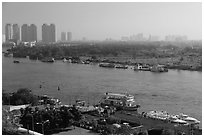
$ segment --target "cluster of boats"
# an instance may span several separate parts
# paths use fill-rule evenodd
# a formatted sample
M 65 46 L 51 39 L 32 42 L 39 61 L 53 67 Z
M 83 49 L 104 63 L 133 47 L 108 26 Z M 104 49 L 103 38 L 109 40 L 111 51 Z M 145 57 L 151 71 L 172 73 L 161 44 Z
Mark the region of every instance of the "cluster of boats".
M 113 106 L 120 110 L 131 111 L 137 111 L 137 109 L 141 106 L 137 104 L 135 102 L 134 96 L 126 93 L 125 94 L 117 93 L 105 93 L 105 95 L 100 102 L 101 105 L 104 106 Z M 194 118 L 182 113 L 178 114 L 179 115 L 170 114 L 165 111 L 151 111 L 147 113 L 143 112 L 141 115 L 148 119 L 153 119 L 157 120 L 168 121 L 172 123 L 182 124 L 187 125 L 196 125 L 200 123 L 200 121 Z
M 188 125 L 186 124 L 198 124 L 201 122 L 196 119 L 185 114 L 181 113 L 179 115 L 169 114 L 165 111 L 151 111 L 145 114 L 146 116 L 146 117 L 155 119 L 159 120 L 163 120 L 172 122 L 173 123 L 184 124 Z
M 168 69 L 163 65 L 158 65 L 160 64 L 151 66 L 147 65 L 143 65 L 139 64 L 138 65 L 134 67 L 135 72 L 136 71 L 141 70 L 139 71 L 144 71 L 159 72 L 168 72 Z
M 128 65 L 116 64 L 118 65 L 116 65 L 112 63 L 100 63 L 99 66 L 100 67 L 115 68 L 122 69 L 128 69 Z
M 133 70 L 138 71 L 144 71 L 159 72 L 168 72 L 168 69 L 163 65 L 153 65 L 155 66 L 143 65 L 139 64 L 133 68 L 135 69 Z M 115 68 L 128 69 L 128 65 L 116 64 L 116 65 L 112 63 L 100 63 L 99 66 L 100 67 Z

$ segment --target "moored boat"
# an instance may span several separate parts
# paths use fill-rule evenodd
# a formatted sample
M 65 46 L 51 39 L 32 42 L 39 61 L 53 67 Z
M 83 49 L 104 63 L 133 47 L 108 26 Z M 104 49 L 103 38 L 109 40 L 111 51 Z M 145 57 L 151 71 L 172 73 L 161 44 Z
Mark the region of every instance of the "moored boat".
M 67 62 L 68 61 L 65 57 L 63 60 L 63 62 Z
M 156 65 L 151 67 L 151 72 L 168 72 L 168 69 L 163 65 Z
M 54 58 L 45 58 L 40 61 L 45 62 L 50 62 L 52 63 L 56 60 Z
M 127 69 L 129 67 L 127 65 L 123 65 L 119 64 L 115 66 L 115 68 L 122 69 Z
M 111 106 L 116 107 L 116 109 L 120 110 L 133 111 L 137 111 L 137 110 L 140 106 L 136 104 L 135 103 L 134 96 L 132 95 L 127 94 L 115 93 L 105 93 L 105 95 L 100 102 L 101 105 L 104 106 Z
M 115 68 L 115 65 L 111 63 L 101 63 L 100 62 L 99 67 L 101 67 L 114 68 Z
M 139 64 L 133 68 L 135 69 L 133 70 L 138 71 L 138 70 L 141 71 L 150 71 L 150 67 L 147 65 L 141 65 Z
M 189 116 L 185 114 L 182 113 L 178 115 L 178 118 L 187 122 L 191 124 L 198 124 L 201 122 L 195 118 Z

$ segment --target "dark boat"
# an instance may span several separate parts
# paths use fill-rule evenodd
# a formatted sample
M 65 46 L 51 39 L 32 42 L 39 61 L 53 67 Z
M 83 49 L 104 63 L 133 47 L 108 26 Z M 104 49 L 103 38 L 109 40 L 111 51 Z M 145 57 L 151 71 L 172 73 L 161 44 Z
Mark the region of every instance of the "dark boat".
M 115 65 L 111 63 L 101 63 L 100 62 L 99 67 L 101 67 L 114 68 L 115 68 Z
M 14 60 L 13 63 L 20 63 L 20 61 L 16 60 Z

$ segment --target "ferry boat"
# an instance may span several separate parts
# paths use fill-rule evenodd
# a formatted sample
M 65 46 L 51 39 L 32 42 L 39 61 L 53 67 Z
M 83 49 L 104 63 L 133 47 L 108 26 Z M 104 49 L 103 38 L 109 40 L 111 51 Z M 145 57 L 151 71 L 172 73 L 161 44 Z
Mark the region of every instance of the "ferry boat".
M 133 111 L 137 111 L 137 110 L 140 106 L 135 104 L 134 96 L 132 95 L 127 94 L 115 93 L 109 93 L 107 92 L 100 102 L 100 105 L 103 106 L 111 106 L 116 107 L 116 109 L 120 110 Z

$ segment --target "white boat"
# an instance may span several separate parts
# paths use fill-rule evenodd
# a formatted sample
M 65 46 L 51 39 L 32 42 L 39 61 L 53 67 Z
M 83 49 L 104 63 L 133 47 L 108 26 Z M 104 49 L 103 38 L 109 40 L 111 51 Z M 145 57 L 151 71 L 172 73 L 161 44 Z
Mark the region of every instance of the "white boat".
M 117 109 L 121 109 L 130 111 L 134 111 L 138 109 L 139 107 L 140 106 L 135 104 L 134 96 L 132 95 L 127 94 L 115 93 L 105 93 L 105 95 L 100 102 L 101 105 L 104 106 L 113 106 L 117 108 Z
M 178 118 L 188 122 L 188 123 L 193 124 L 199 124 L 200 122 L 200 121 L 192 117 L 190 117 L 187 115 L 182 113 L 178 115 Z
M 63 62 L 67 62 L 68 61 L 65 57 L 63 60 Z
M 187 124 L 187 122 L 183 120 L 179 119 L 174 119 L 176 120 L 172 120 L 172 122 L 182 124 Z

